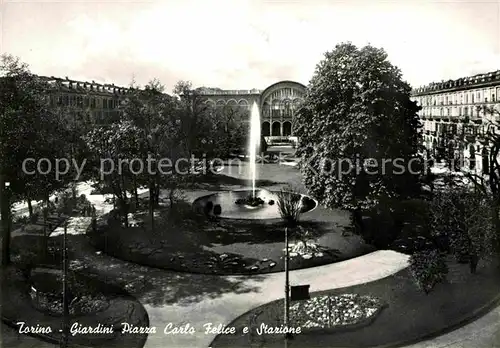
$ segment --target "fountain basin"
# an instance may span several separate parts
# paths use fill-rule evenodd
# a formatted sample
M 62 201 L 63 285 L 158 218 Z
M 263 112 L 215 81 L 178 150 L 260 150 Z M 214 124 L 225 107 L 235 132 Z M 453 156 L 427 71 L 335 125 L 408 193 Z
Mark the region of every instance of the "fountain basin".
M 193 202 L 194 209 L 199 212 L 203 212 L 205 207 L 210 201 L 214 205 L 221 205 L 221 213 L 218 217 L 230 219 L 247 219 L 251 220 L 272 219 L 281 219 L 278 204 L 278 191 L 272 191 L 261 189 L 255 189 L 255 197 L 262 199 L 265 203 L 255 206 L 243 203 L 249 196 L 253 194 L 253 190 L 224 191 L 200 197 Z M 316 208 L 318 204 L 317 201 L 308 196 L 296 193 L 301 196 L 301 207 L 302 213 L 306 213 Z M 270 200 L 274 202 L 269 204 Z

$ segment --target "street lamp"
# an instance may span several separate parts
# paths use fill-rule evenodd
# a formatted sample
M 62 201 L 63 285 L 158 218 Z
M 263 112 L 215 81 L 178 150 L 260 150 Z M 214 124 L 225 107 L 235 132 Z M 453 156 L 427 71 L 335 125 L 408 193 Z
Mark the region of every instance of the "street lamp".
M 0 173 L 0 202 L 1 228 L 3 240 L 2 241 L 2 265 L 5 266 L 10 263 L 10 236 L 11 222 L 10 199 L 10 193 L 8 189 L 10 186 L 10 182 L 6 181 L 4 176 Z
M 290 227 L 296 227 L 301 213 L 301 196 L 295 193 L 293 189 L 290 188 L 281 190 L 278 194 L 278 199 L 277 203 L 281 217 L 285 224 L 285 254 L 284 258 L 285 278 L 284 324 L 286 332 L 285 335 L 285 348 L 288 344 L 288 339 L 292 338 L 291 334 L 288 332 L 289 320 L 290 295 L 289 272 L 289 242 L 288 233 Z
M 67 243 L 67 220 L 64 224 L 63 245 L 63 267 L 62 271 L 63 299 L 63 314 L 62 333 L 60 343 L 60 348 L 67 348 L 68 344 L 69 314 L 68 291 L 68 266 Z
M 285 258 L 284 262 L 285 274 L 285 296 L 284 307 L 285 305 L 284 312 L 284 323 L 285 328 L 288 328 L 289 322 L 289 309 L 290 295 L 289 272 L 289 253 L 288 230 L 288 225 L 285 228 Z M 285 347 L 287 347 L 287 342 L 290 337 L 289 336 L 288 331 L 285 335 Z

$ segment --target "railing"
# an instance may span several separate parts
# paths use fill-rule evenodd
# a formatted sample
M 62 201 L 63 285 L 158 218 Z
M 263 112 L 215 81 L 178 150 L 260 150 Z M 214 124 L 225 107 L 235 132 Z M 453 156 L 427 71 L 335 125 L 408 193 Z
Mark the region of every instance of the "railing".
M 253 89 L 251 90 L 232 90 L 212 91 L 211 90 L 205 91 L 202 90 L 198 92 L 202 95 L 244 95 L 255 94 L 259 94 L 263 91 L 259 90 Z

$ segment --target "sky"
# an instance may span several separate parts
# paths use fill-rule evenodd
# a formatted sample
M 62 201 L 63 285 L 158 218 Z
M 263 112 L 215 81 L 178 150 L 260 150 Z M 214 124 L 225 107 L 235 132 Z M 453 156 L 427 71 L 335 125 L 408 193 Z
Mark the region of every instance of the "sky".
M 83 1 L 2 0 L 0 4 L 1 22 L 0 53 L 11 53 L 30 65 L 31 71 L 36 74 L 128 86 L 134 78 L 140 86 L 157 77 L 169 92 L 178 80 L 190 80 L 194 86 L 218 87 L 225 89 L 262 89 L 281 80 L 292 80 L 307 84 L 313 75 L 315 67 L 337 43 L 349 41 L 359 46 L 369 44 L 386 49 L 392 63 L 400 68 L 406 81 L 416 87 L 435 81 L 451 79 L 500 69 L 500 0 L 480 1 L 432 1 L 414 0 L 382 1 L 290 0 L 286 1 L 234 0 Z

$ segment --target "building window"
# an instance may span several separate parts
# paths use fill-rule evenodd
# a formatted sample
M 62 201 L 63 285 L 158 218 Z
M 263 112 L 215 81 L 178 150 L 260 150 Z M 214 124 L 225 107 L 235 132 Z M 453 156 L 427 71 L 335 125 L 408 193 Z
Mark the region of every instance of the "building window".
M 447 116 L 451 116 L 451 110 L 449 107 L 447 110 Z
M 464 110 L 464 116 L 468 116 L 468 107 L 465 107 Z
M 465 94 L 465 104 L 468 104 L 468 94 Z
M 474 95 L 472 92 L 471 97 L 471 103 L 474 103 Z

